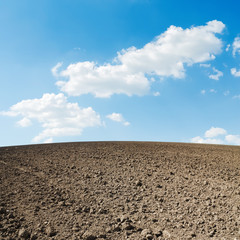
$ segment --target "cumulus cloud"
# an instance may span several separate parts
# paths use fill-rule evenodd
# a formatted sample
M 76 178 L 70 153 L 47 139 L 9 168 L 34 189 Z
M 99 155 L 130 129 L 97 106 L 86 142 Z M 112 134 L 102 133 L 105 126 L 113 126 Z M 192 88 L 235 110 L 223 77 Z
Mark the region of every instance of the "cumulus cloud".
M 213 70 L 215 74 L 213 74 L 209 75 L 209 78 L 215 80 L 217 80 L 218 81 L 220 77 L 224 76 L 223 75 L 223 72 L 220 71 L 213 67 Z
M 91 107 L 85 108 L 80 108 L 78 103 L 72 103 L 68 102 L 66 97 L 62 93 L 58 94 L 51 94 L 47 93 L 42 96 L 43 97 L 38 99 L 34 99 L 24 100 L 10 107 L 10 110 L 6 112 L 1 112 L 2 115 L 10 116 L 13 117 L 20 116 L 24 117 L 17 123 L 22 127 L 26 127 L 30 125 L 31 120 L 37 120 L 41 125 L 43 129 L 37 136 L 33 138 L 32 142 L 52 142 L 54 137 L 80 135 L 83 129 L 87 127 L 92 127 L 101 125 L 100 117 Z
M 236 37 L 234 40 L 232 47 L 233 45 L 233 53 L 232 51 L 233 56 L 235 56 L 237 52 L 239 55 L 240 51 L 240 37 Z
M 240 77 L 240 69 L 238 72 L 236 68 L 232 68 L 231 70 L 231 74 L 235 77 Z
M 210 129 L 205 132 L 205 137 L 207 138 L 211 138 L 216 137 L 220 135 L 225 135 L 227 132 L 225 129 L 216 127 L 211 127 Z
M 191 142 L 196 143 L 200 143 L 217 144 L 225 144 L 240 145 L 240 135 L 235 135 L 227 134 L 227 132 L 225 129 L 216 127 L 211 127 L 210 129 L 205 132 L 204 137 L 198 136 L 191 139 Z
M 225 138 L 228 143 L 236 145 L 240 145 L 240 135 L 227 135 Z
M 69 95 L 76 96 L 84 94 L 91 93 L 97 97 L 106 98 L 104 97 L 109 97 L 113 94 L 125 94 L 129 96 L 134 94 L 138 95 L 142 95 L 147 94 L 150 88 L 150 84 L 148 80 L 142 72 L 131 72 L 123 65 L 113 65 L 107 64 L 102 66 L 98 66 L 93 62 L 80 62 L 78 63 L 69 65 L 66 70 L 61 72 L 61 76 L 69 78 L 69 82 L 59 81 L 57 83 L 61 90 L 69 94 Z
M 200 93 L 203 95 L 205 95 L 206 91 L 206 90 L 203 89 L 203 91 L 202 89 Z
M 130 125 L 130 123 L 126 121 L 125 120 L 122 115 L 123 114 L 117 113 L 114 113 L 107 115 L 107 118 L 111 119 L 113 121 L 119 122 L 126 126 Z
M 220 21 L 215 20 L 209 22 L 205 25 L 184 29 L 180 27 L 171 26 L 163 33 L 155 38 L 155 40 L 147 44 L 142 48 L 138 49 L 134 47 L 119 52 L 113 63 L 107 63 L 103 65 L 98 65 L 97 63 L 88 61 L 71 64 L 58 75 L 64 78 L 56 83 L 62 91 L 72 96 L 77 96 L 90 93 L 97 97 L 109 97 L 114 94 L 125 94 L 129 96 L 136 95 L 144 95 L 149 92 L 151 83 L 151 78 L 156 75 L 158 78 L 165 77 L 183 78 L 185 76 L 186 66 L 190 66 L 196 63 L 203 63 L 207 61 L 215 59 L 215 55 L 221 53 L 222 49 L 222 41 L 215 35 L 223 32 L 225 25 Z M 54 68 L 53 75 L 57 72 L 59 65 Z
M 17 124 L 18 125 L 22 127 L 27 127 L 31 125 L 32 125 L 32 124 L 31 120 L 25 117 L 24 118 L 18 121 Z

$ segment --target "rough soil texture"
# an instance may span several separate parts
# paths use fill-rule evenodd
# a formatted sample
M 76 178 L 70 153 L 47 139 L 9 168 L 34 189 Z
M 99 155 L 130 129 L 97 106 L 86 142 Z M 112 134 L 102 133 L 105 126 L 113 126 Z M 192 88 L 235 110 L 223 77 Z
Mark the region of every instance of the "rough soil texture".
M 87 240 L 102 239 L 132 239 L 136 240 L 151 239 L 206 239 L 229 240 L 240 239 L 240 147 L 213 145 L 166 143 L 126 142 L 93 142 L 91 143 L 72 143 L 37 145 L 0 148 L 0 239 L 53 239 L 57 240 L 66 239 L 83 239 Z

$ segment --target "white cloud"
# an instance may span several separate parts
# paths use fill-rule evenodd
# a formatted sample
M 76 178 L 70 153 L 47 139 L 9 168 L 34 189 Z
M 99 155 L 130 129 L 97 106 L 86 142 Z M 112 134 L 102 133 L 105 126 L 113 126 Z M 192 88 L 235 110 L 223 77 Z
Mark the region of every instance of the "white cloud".
M 17 122 L 17 126 L 18 125 L 22 127 L 27 127 L 31 125 L 32 124 L 31 120 L 25 117 L 24 118 Z
M 84 94 L 91 93 L 97 97 L 109 97 L 113 94 L 125 94 L 129 96 L 134 94 L 138 95 L 142 95 L 147 94 L 150 88 L 150 84 L 148 80 L 142 72 L 134 73 L 136 72 L 131 72 L 123 65 L 110 65 L 110 64 L 99 66 L 92 62 L 81 62 L 69 65 L 67 69 L 61 72 L 61 76 L 69 77 L 69 82 L 58 81 L 57 84 L 62 91 L 66 92 L 70 95 L 76 96 Z
M 211 127 L 210 129 L 206 131 L 204 136 L 207 138 L 211 138 L 216 137 L 220 135 L 225 135 L 227 133 L 225 129 L 216 127 Z
M 42 143 L 52 143 L 53 142 L 53 138 L 49 138 L 47 139 Z
M 228 44 L 225 50 L 227 51 L 225 52 L 228 52 L 231 46 L 232 45 Z
M 234 57 L 236 55 L 236 53 L 240 53 L 240 37 L 236 37 L 234 40 L 232 47 L 233 45 L 233 52 L 232 53 Z
M 235 77 L 240 77 L 240 69 L 238 72 L 236 68 L 232 68 L 231 70 L 231 74 Z
M 204 89 L 199 92 L 203 95 L 205 95 L 207 92 L 212 93 L 217 93 L 217 90 L 213 89 L 207 90 Z
M 107 115 L 107 118 L 111 119 L 113 121 L 119 122 L 126 126 L 130 125 L 130 123 L 126 121 L 125 120 L 122 115 L 123 114 L 117 113 L 114 113 Z
M 154 92 L 153 95 L 156 96 L 160 96 L 160 92 Z
M 240 145 L 240 135 L 227 135 L 225 138 L 225 139 L 228 143 L 236 145 Z
M 210 89 L 210 93 L 216 93 L 218 92 L 214 89 Z
M 213 71 L 216 73 L 214 74 L 209 75 L 209 78 L 215 80 L 219 80 L 219 78 L 223 76 L 223 72 L 220 71 L 213 67 Z
M 80 135 L 83 129 L 87 127 L 92 127 L 101 125 L 100 117 L 91 107 L 85 108 L 80 108 L 77 103 L 72 103 L 68 102 L 66 97 L 62 93 L 58 94 L 50 94 L 48 93 L 43 95 L 41 99 L 34 99 L 24 100 L 10 107 L 9 111 L 0 113 L 3 115 L 10 116 L 21 116 L 24 118 L 17 123 L 24 127 L 29 125 L 31 119 L 37 120 L 41 125 L 43 127 L 43 131 L 33 138 L 33 142 L 51 142 L 53 137 L 68 136 Z
M 61 62 L 57 63 L 51 70 L 52 73 L 56 78 L 58 75 L 59 68 L 64 64 Z
M 203 138 L 199 136 L 198 136 L 193 138 L 192 137 L 191 142 L 196 143 L 200 143 L 215 144 L 222 144 L 225 142 L 220 139 L 208 138 Z
M 211 67 L 211 64 L 206 64 L 202 63 L 201 65 L 200 63 L 200 67 L 204 67 L 207 68 Z
M 227 132 L 225 129 L 221 128 L 219 128 L 211 127 L 210 129 L 206 131 L 204 137 L 198 136 L 191 139 L 190 141 L 194 143 L 200 143 L 219 144 L 227 144 L 240 145 L 240 135 L 234 135 L 228 134 L 227 136 Z
M 201 63 L 215 59 L 215 55 L 221 53 L 222 46 L 222 42 L 215 34 L 221 33 L 225 27 L 222 22 L 216 20 L 208 22 L 205 26 L 192 27 L 184 30 L 180 27 L 170 26 L 165 32 L 160 35 L 153 41 L 145 45 L 143 48 L 137 49 L 133 47 L 121 51 L 115 59 L 114 64 L 109 63 L 102 65 L 98 65 L 94 62 L 79 62 L 74 64 L 70 64 L 67 68 L 58 74 L 67 79 L 56 83 L 62 91 L 74 96 L 91 93 L 96 97 L 109 97 L 114 94 L 125 94 L 129 96 L 134 95 L 145 95 L 150 91 L 151 79 L 153 76 L 183 78 L 185 75 L 185 70 L 186 66 L 190 66 L 195 63 Z M 56 74 L 57 70 L 52 71 Z

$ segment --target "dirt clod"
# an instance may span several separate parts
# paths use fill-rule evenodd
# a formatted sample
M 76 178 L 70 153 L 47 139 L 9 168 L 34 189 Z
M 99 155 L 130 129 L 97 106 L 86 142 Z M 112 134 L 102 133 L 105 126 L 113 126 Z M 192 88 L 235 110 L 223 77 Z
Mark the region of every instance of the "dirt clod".
M 30 234 L 29 231 L 24 228 L 23 228 L 19 230 L 18 236 L 23 239 L 29 239 L 30 238 Z
M 47 236 L 51 237 L 56 235 L 56 232 L 54 228 L 50 225 L 48 226 L 47 226 L 45 231 L 47 235 Z

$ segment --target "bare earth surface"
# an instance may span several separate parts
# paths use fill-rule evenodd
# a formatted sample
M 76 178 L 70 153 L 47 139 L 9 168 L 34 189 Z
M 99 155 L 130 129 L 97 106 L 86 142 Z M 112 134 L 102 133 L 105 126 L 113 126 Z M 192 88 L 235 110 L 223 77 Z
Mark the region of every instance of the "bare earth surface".
M 169 143 L 125 142 L 94 142 L 90 143 L 68 143 L 10 147 L 0 147 L 0 239 L 53 239 L 57 240 L 66 239 L 83 239 L 87 240 L 102 239 L 132 239 L 136 240 L 151 239 L 222 239 L 229 240 L 240 239 L 240 147 L 227 146 Z

